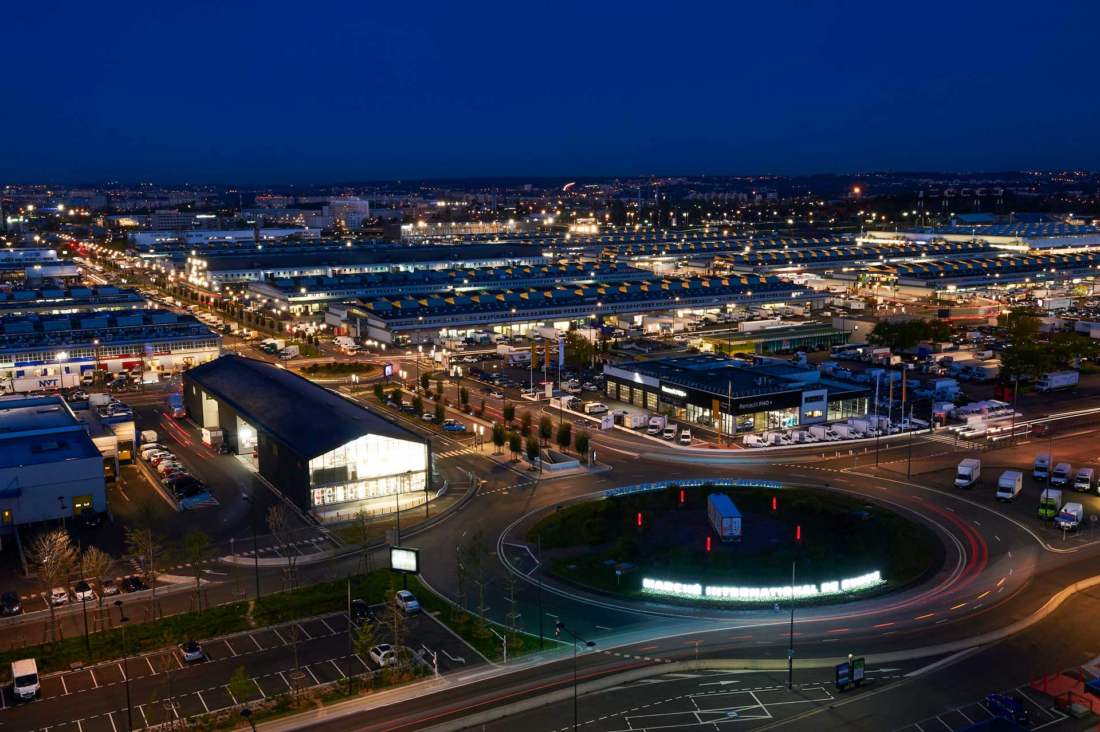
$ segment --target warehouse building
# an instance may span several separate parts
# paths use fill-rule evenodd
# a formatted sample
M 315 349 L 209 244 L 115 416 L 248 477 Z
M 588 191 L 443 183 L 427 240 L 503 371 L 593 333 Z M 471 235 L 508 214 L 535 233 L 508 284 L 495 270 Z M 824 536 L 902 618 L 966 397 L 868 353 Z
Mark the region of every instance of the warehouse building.
M 353 335 L 395 344 L 444 342 L 468 337 L 485 328 L 507 328 L 513 335 L 534 332 L 547 324 L 566 331 L 571 324 L 586 325 L 614 315 L 670 312 L 679 314 L 714 312 L 735 306 L 748 307 L 779 303 L 812 306 L 821 302 L 825 295 L 776 278 L 749 274 L 730 277 L 668 278 L 653 277 L 628 282 L 567 285 L 539 288 L 488 289 L 421 296 L 402 296 L 364 300 L 343 311 L 343 326 Z
M 727 435 L 792 428 L 865 416 L 868 412 L 870 391 L 867 387 L 824 377 L 814 368 L 798 366 L 785 361 L 764 361 L 756 364 L 727 357 L 699 355 L 687 357 L 624 362 L 604 367 L 606 397 L 656 413 L 665 414 L 684 424 L 698 424 Z
M 423 492 L 430 488 L 430 446 L 425 439 L 342 396 L 278 366 L 234 355 L 227 355 L 184 373 L 183 398 L 190 418 L 202 428 L 221 429 L 227 445 L 298 507 L 319 516 L 337 510 L 354 511 L 357 504 L 400 494 Z
M 7 391 L 21 392 L 75 387 L 91 379 L 96 370 L 110 374 L 131 373 L 137 378 L 152 381 L 215 358 L 220 354 L 221 337 L 191 316 L 163 310 L 136 310 L 130 311 L 51 316 L 41 315 L 0 317 L 0 382 Z
M 60 520 L 87 511 L 106 512 L 105 461 L 84 424 L 78 419 L 62 397 L 55 395 L 30 397 L 14 396 L 0 397 L 0 533 L 9 533 L 18 525 Z

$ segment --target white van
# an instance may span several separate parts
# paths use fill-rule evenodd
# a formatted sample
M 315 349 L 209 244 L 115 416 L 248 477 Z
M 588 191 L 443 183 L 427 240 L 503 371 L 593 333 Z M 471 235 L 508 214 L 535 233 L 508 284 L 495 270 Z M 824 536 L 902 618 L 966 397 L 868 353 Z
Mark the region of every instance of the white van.
M 677 426 L 674 424 L 668 424 L 664 429 L 662 435 L 663 439 L 668 440 L 674 440 L 677 435 Z
M 584 412 L 588 415 L 600 415 L 608 412 L 607 406 L 598 402 L 589 402 L 584 405 Z
M 679 440 L 680 444 L 685 445 L 691 445 L 693 440 L 692 439 L 692 433 L 690 429 L 685 429 L 680 432 Z
M 1087 467 L 1083 467 L 1078 470 L 1074 479 L 1073 486 L 1074 490 L 1084 492 L 1091 492 L 1093 485 L 1095 472 L 1093 468 Z
M 1044 452 L 1038 454 L 1034 460 L 1033 469 L 1033 478 L 1038 481 L 1045 481 L 1049 478 L 1050 461 L 1050 457 L 1049 453 Z
M 1058 463 L 1055 467 L 1050 476 L 1050 485 L 1059 487 L 1064 486 L 1070 483 L 1073 474 L 1072 467 L 1069 463 Z
M 997 500 L 1004 501 L 1011 501 L 1020 494 L 1022 487 L 1022 473 L 1018 471 L 1004 471 L 999 478 L 995 496 Z
M 13 693 L 16 698 L 22 700 L 33 700 L 38 696 L 40 689 L 40 681 L 37 668 L 36 660 L 32 658 L 13 661 L 11 665 L 11 673 L 13 681 Z

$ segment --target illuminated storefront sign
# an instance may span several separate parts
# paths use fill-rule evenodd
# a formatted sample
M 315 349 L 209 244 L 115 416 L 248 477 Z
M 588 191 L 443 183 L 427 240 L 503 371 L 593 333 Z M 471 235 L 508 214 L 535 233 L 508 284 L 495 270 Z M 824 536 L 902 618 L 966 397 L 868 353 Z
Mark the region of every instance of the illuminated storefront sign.
M 688 396 L 685 390 L 664 385 L 661 385 L 660 389 L 664 393 L 674 396 L 685 398 Z
M 648 593 L 678 597 L 723 601 L 750 602 L 773 602 L 792 599 L 804 599 L 841 594 L 866 590 L 885 584 L 878 570 L 858 577 L 816 584 L 789 585 L 768 587 L 749 587 L 706 585 L 644 578 L 642 582 L 643 590 Z

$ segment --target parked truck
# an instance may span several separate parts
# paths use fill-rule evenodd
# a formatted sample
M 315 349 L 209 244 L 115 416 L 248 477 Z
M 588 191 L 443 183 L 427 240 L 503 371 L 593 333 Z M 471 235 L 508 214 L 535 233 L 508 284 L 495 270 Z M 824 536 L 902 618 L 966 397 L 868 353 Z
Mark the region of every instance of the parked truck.
M 977 481 L 980 476 L 981 468 L 981 461 L 976 458 L 966 458 L 960 462 L 958 466 L 954 483 L 957 488 L 969 488 Z
M 1049 392 L 1059 390 L 1072 388 L 1078 385 L 1079 381 L 1079 372 L 1068 370 L 1067 371 L 1051 372 L 1042 374 L 1037 380 L 1035 386 L 1037 392 Z
M 997 500 L 1004 501 L 1012 501 L 1019 495 L 1022 490 L 1022 473 L 1018 471 L 1004 471 L 999 478 L 996 493 Z
M 1079 526 L 1084 517 L 1084 509 L 1082 504 L 1077 502 L 1067 502 L 1060 510 L 1055 519 L 1055 523 L 1058 528 L 1065 530 L 1076 530 Z
M 714 530 L 722 542 L 739 541 L 741 537 L 741 516 L 738 510 L 728 495 L 721 493 L 713 493 L 708 496 L 708 518 Z
M 1038 510 L 1038 515 L 1041 520 L 1052 520 L 1057 516 L 1061 509 L 1062 505 L 1062 492 L 1057 489 L 1052 489 L 1048 488 L 1043 490 L 1041 494 Z
M 1078 470 L 1074 480 L 1073 486 L 1076 491 L 1083 492 L 1091 492 L 1094 482 L 1095 470 L 1090 467 L 1083 467 Z
M 1038 481 L 1045 481 L 1049 478 L 1050 462 L 1050 457 L 1049 453 L 1044 452 L 1036 455 L 1033 465 L 1033 478 Z
M 300 356 L 300 348 L 296 345 L 290 345 L 286 346 L 278 352 L 279 357 L 284 360 L 289 360 Z
M 840 439 L 840 437 L 829 425 L 811 425 L 808 429 L 810 433 L 820 441 L 835 441 Z
M 1069 484 L 1073 476 L 1072 466 L 1068 463 L 1059 463 L 1054 468 L 1050 475 L 1050 485 L 1053 487 L 1063 487 Z
M 664 415 L 656 415 L 649 418 L 646 432 L 650 435 L 657 436 L 662 433 L 666 425 L 667 419 Z

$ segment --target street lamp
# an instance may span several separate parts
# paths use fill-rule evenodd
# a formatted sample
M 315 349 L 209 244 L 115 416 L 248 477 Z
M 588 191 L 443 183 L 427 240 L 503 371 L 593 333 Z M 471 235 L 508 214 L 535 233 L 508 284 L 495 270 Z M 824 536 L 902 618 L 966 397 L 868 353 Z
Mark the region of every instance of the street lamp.
M 555 628 L 555 635 L 560 635 L 561 630 L 567 632 L 573 639 L 573 727 L 575 732 L 578 728 L 578 702 L 577 679 L 577 647 L 578 641 L 583 642 L 587 648 L 591 648 L 595 646 L 595 642 L 586 640 L 580 637 L 573 631 L 567 627 L 562 621 L 557 621 Z
M 257 604 L 261 598 L 260 586 L 260 580 L 258 558 L 258 544 L 255 515 L 255 503 L 251 495 L 246 494 L 242 494 L 242 499 L 249 504 L 251 533 L 252 535 L 254 562 L 254 569 L 256 596 Z
M 127 731 L 132 732 L 133 728 L 132 708 L 130 686 L 130 676 L 128 668 L 128 650 L 126 638 L 126 626 L 130 619 L 123 614 L 123 600 L 115 600 L 115 605 L 118 609 L 120 614 L 120 624 L 122 628 L 123 662 L 124 666 L 123 671 L 124 675 L 127 712 Z

